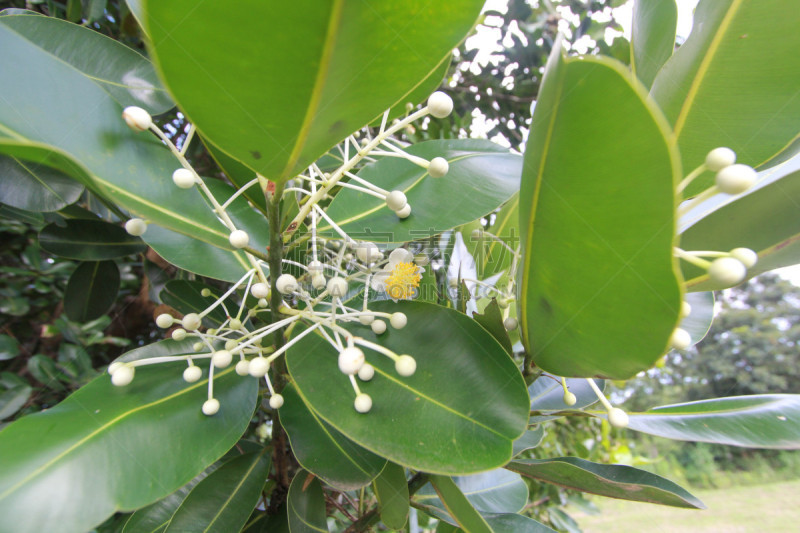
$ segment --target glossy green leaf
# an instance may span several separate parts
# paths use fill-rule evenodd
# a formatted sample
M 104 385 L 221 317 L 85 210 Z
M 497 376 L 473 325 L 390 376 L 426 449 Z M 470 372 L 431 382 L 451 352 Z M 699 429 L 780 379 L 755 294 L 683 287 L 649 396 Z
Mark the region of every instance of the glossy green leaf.
M 12 359 L 18 355 L 19 355 L 19 342 L 14 338 L 8 335 L 0 334 L 0 361 Z
M 409 510 L 409 492 L 406 478 L 405 469 L 401 466 L 388 461 L 379 476 L 374 479 L 373 488 L 378 501 L 381 520 L 386 527 L 396 530 L 403 530 L 408 520 Z
M 36 162 L 36 157 L 58 157 L 67 164 L 59 168 L 74 175 L 95 192 L 126 208 L 135 215 L 226 250 L 232 250 L 228 240 L 229 232 L 207 207 L 205 201 L 196 189 L 177 190 L 170 177 L 179 164 L 168 150 L 150 134 L 132 132 L 121 118 L 122 107 L 95 81 L 14 32 L 7 26 L 0 24 L 0 48 L 9 52 L 0 56 L 0 83 L 9 88 L 3 94 L 5 105 L 0 108 L 0 132 L 7 138 L 0 140 L 0 152 Z M 241 251 L 232 254 L 242 266 L 242 272 L 250 267 Z
M 488 214 L 505 202 L 519 189 L 521 158 L 500 146 L 485 140 L 462 139 L 458 140 L 436 140 L 419 143 L 407 148 L 408 153 L 430 160 L 434 157 L 443 157 L 449 161 L 449 172 L 441 178 L 431 178 L 424 169 L 403 158 L 386 157 L 367 165 L 358 172 L 359 176 L 386 190 L 399 190 L 404 192 L 412 209 L 411 216 L 402 220 L 379 198 L 347 188 L 341 189 L 325 212 L 352 238 L 383 242 L 405 242 L 435 235 Z M 318 229 L 322 234 L 334 234 L 331 227 L 321 223 Z
M 698 292 L 685 294 L 685 300 L 691 307 L 691 313 L 681 321 L 680 327 L 688 332 L 690 336 L 692 344 L 700 342 L 705 336 L 709 330 L 712 324 L 714 316 L 715 299 L 713 292 Z
M 629 429 L 672 439 L 714 443 L 755 448 L 788 449 L 800 449 L 800 395 L 774 394 L 720 398 L 658 407 L 642 413 L 630 413 Z
M 0 391 L 0 421 L 12 416 L 18 412 L 27 402 L 33 392 L 33 388 L 25 384 L 19 384 Z
M 449 513 L 458 523 L 462 528 L 473 533 L 492 533 L 492 530 L 477 510 L 472 506 L 470 502 L 461 491 L 455 482 L 449 476 L 435 475 L 431 475 L 430 480 L 440 499 Z
M 396 303 L 385 301 L 371 304 L 369 309 L 379 312 L 405 312 L 409 324 L 401 331 L 390 330 L 377 338 L 368 326 L 347 326 L 355 335 L 379 344 L 399 354 L 409 354 L 416 358 L 417 368 L 413 376 L 405 378 L 396 374 L 393 361 L 378 353 L 366 350 L 367 361 L 376 369 L 375 378 L 359 384 L 360 389 L 372 397 L 374 405 L 368 414 L 360 414 L 353 409 L 354 394 L 351 384 L 338 368 L 338 354 L 324 339 L 315 334 L 306 336 L 289 350 L 286 362 L 299 393 L 320 417 L 358 444 L 397 463 L 418 470 L 451 474 L 468 474 L 502 466 L 511 457 L 512 443 L 525 429 L 528 418 L 528 399 L 522 377 L 513 361 L 496 341 L 473 320 L 453 310 L 426 303 L 405 301 Z
M 321 478 L 328 484 L 342 491 L 355 490 L 370 484 L 386 465 L 386 460 L 355 444 L 323 420 L 306 405 L 296 391 L 295 387 L 290 384 L 283 389 L 282 394 L 286 400 L 280 411 L 280 420 L 289 437 L 294 455 L 302 467 Z
M 445 3 L 432 3 L 420 0 L 371 4 L 341 0 L 323 4 L 309 0 L 299 4 L 268 4 L 253 0 L 241 2 L 236 10 L 221 10 L 217 4 L 182 0 L 168 3 L 153 1 L 145 2 L 145 25 L 151 38 L 151 52 L 168 88 L 191 120 L 212 144 L 271 180 L 282 181 L 297 175 L 336 143 L 412 93 L 420 80 L 429 76 L 471 28 L 482 7 L 482 0 L 458 0 Z
M 11 206 L 29 211 L 44 212 L 56 211 L 76 201 L 84 190 L 83 186 L 64 173 L 56 169 L 36 163 L 33 163 L 10 156 L 0 156 L 0 180 L 2 184 L 0 191 L 0 201 Z
M 681 233 L 681 248 L 688 250 L 715 250 L 726 251 L 739 247 L 747 247 L 759 253 L 759 259 L 755 266 L 748 270 L 748 278 L 773 269 L 800 263 L 800 220 L 797 216 L 797 206 L 800 199 L 800 172 L 797 161 L 787 164 L 785 169 L 777 168 L 766 173 L 756 187 L 742 195 L 729 199 L 719 206 L 719 202 L 708 201 L 699 206 L 697 212 L 706 213 Z M 695 291 L 705 291 L 721 288 L 710 283 L 706 272 L 692 265 L 682 262 L 688 290 Z
M 659 70 L 674 52 L 678 12 L 675 0 L 636 0 L 633 6 L 633 19 L 631 37 L 631 68 L 640 81 L 647 87 L 651 86 Z
M 494 533 L 554 533 L 554 530 L 528 517 L 517 514 L 484 514 L 483 517 L 490 526 Z
M 220 412 L 211 418 L 203 415 L 200 408 L 207 397 L 207 379 L 188 385 L 181 378 L 182 363 L 137 369 L 134 381 L 126 387 L 114 387 L 107 375 L 99 377 L 56 406 L 40 413 L 22 418 L 0 431 L 0 454 L 4 459 L 0 467 L 0 511 L 6 523 L 13 523 L 19 533 L 45 531 L 84 532 L 116 512 L 137 509 L 169 494 L 190 480 L 232 446 L 248 424 L 254 408 L 257 388 L 256 380 L 240 378 L 231 368 L 218 372 L 215 378 L 214 394 L 221 404 Z
M 289 530 L 292 533 L 328 532 L 325 501 L 320 481 L 307 471 L 300 469 L 295 475 L 290 485 L 287 499 Z
M 755 167 L 765 163 L 795 140 L 800 129 L 800 99 L 796 98 L 796 89 L 800 84 L 800 56 L 796 53 L 800 40 L 793 17 L 787 16 L 785 1 L 777 0 L 704 0 L 697 5 L 692 33 L 660 71 L 653 84 L 652 94 L 673 126 L 685 174 L 702 164 L 709 150 L 725 145 L 737 153 L 738 161 Z M 694 182 L 686 192 L 692 194 L 701 191 L 712 183 L 714 176 L 710 172 Z
M 533 429 L 527 431 L 520 437 L 514 441 L 513 450 L 513 456 L 515 457 L 524 451 L 538 447 L 545 435 L 544 426 L 540 424 Z
M 508 246 L 508 248 L 496 239 L 483 234 L 476 239 L 472 235 L 464 237 L 465 244 L 470 252 L 475 258 L 479 276 L 483 279 L 487 278 L 497 273 L 505 271 L 511 266 L 513 258 L 512 250 L 517 250 L 520 244 L 519 217 L 519 194 L 515 193 L 496 214 L 488 231 Z
M 497 469 L 488 472 L 467 476 L 459 476 L 451 478 L 460 491 L 474 508 L 481 513 L 517 513 L 527 504 L 528 494 L 527 486 L 519 474 L 503 469 Z M 426 505 L 431 505 L 444 509 L 444 505 L 432 486 L 427 485 L 414 495 L 415 500 Z
M 212 471 L 216 469 L 217 463 L 214 463 L 186 484 L 171 494 L 147 506 L 136 510 L 125 523 L 122 533 L 163 533 L 169 524 L 175 512 L 192 489 Z
M 536 379 L 528 388 L 531 401 L 531 411 L 558 411 L 566 409 L 580 409 L 590 406 L 598 401 L 598 397 L 584 378 L 566 378 L 568 390 L 576 395 L 576 404 L 572 406 L 566 406 L 563 401 L 564 392 L 560 382 L 560 378 L 545 373 Z M 605 390 L 605 381 L 594 379 L 601 391 Z
M 217 289 L 212 290 L 212 294 L 206 298 L 202 294 L 202 290 L 209 288 L 206 284 L 197 281 L 179 280 L 170 280 L 165 285 L 159 296 L 162 302 L 174 308 L 184 315 L 190 313 L 199 313 L 209 307 L 216 302 L 218 297 L 222 296 L 221 291 Z M 219 305 L 203 318 L 203 322 L 206 327 L 217 327 L 227 320 L 227 316 L 223 307 Z M 224 301 L 229 310 L 234 313 L 238 310 L 238 305 L 229 298 Z
M 64 311 L 71 320 L 78 322 L 86 322 L 104 315 L 113 305 L 120 287 L 120 272 L 115 262 L 110 260 L 82 262 L 70 276 L 64 295 Z
M 39 242 L 43 250 L 58 256 L 87 261 L 97 261 L 120 258 L 145 251 L 146 247 L 142 242 L 140 238 L 129 235 L 123 227 L 97 219 L 72 219 L 59 224 L 48 224 L 39 234 Z
M 510 355 L 513 355 L 512 347 L 508 332 L 505 328 L 502 313 L 497 303 L 496 299 L 493 299 L 485 308 L 483 313 L 473 313 L 473 318 L 497 340 Z
M 259 499 L 270 468 L 270 456 L 268 448 L 264 448 L 261 452 L 247 453 L 226 462 L 195 486 L 177 510 L 164 533 L 175 532 L 197 531 L 226 533 L 242 529 Z
M 128 362 L 157 357 L 176 355 L 183 355 L 197 353 L 193 348 L 193 344 L 197 341 L 195 337 L 189 336 L 181 341 L 176 341 L 171 338 L 149 344 L 129 351 L 116 359 L 115 362 Z
M 0 16 L 0 23 L 11 29 L 17 34 L 79 71 L 99 85 L 122 106 L 136 105 L 154 114 L 161 114 L 172 108 L 174 104 L 159 80 L 151 63 L 144 57 L 127 46 L 96 31 L 52 17 L 44 17 L 35 15 Z
M 532 459 L 513 461 L 505 467 L 511 470 L 531 478 L 583 492 L 587 492 L 603 496 L 633 501 L 647 502 L 678 507 L 702 509 L 706 507 L 702 502 L 680 486 L 660 476 L 639 469 L 624 465 L 611 465 L 595 463 L 574 457 L 563 457 L 543 460 Z
M 606 58 L 566 58 L 557 45 L 549 59 L 534 115 L 524 163 L 520 204 L 523 255 L 518 274 L 518 314 L 524 344 L 538 366 L 559 376 L 628 378 L 653 365 L 664 352 L 677 322 L 682 293 L 672 254 L 675 235 L 675 185 L 679 166 L 676 153 L 667 142 L 669 128 L 640 85 L 621 64 Z

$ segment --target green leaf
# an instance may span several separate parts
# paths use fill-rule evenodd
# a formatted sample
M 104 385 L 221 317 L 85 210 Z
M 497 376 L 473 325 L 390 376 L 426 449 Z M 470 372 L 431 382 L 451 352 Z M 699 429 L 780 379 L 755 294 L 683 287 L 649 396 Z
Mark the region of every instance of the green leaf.
M 692 344 L 696 344 L 702 340 L 709 330 L 712 324 L 714 316 L 715 300 L 713 292 L 703 292 L 699 293 L 690 293 L 685 295 L 685 300 L 691 307 L 691 313 L 681 321 L 680 327 L 688 332 L 690 336 Z
M 441 178 L 429 177 L 426 170 L 403 158 L 385 157 L 359 170 L 358 176 L 387 191 L 398 190 L 404 192 L 412 209 L 411 216 L 402 220 L 387 207 L 384 200 L 346 187 L 338 192 L 326 212 L 352 238 L 383 242 L 404 242 L 432 236 L 488 214 L 505 202 L 519 189 L 521 158 L 500 146 L 485 140 L 462 139 L 425 141 L 406 148 L 408 153 L 430 160 L 434 157 L 443 157 L 449 161 L 449 172 Z M 333 235 L 333 228 L 321 223 L 317 231 Z
M 554 530 L 530 518 L 516 514 L 484 514 L 483 517 L 490 526 L 494 533 L 554 533 Z
M 406 478 L 405 469 L 401 466 L 388 461 L 382 472 L 373 481 L 373 487 L 378 503 L 381 520 L 386 527 L 396 530 L 403 530 L 408 520 L 409 510 L 409 492 Z
M 521 511 L 527 502 L 529 490 L 519 474 L 503 469 L 497 469 L 491 471 L 473 475 L 452 477 L 452 480 L 469 502 L 471 506 L 481 513 L 515 513 Z M 427 485 L 415 494 L 414 498 L 422 504 L 446 509 L 433 487 Z
M 720 398 L 659 407 L 640 413 L 629 413 L 629 428 L 638 431 L 671 439 L 713 443 L 754 448 L 787 449 L 800 449 L 800 395 L 772 394 Z
M 599 401 L 597 395 L 584 378 L 566 378 L 568 390 L 576 395 L 576 404 L 572 406 L 566 406 L 563 401 L 564 392 L 560 382 L 560 378 L 545 373 L 537 378 L 528 388 L 531 401 L 531 411 L 558 411 L 566 409 L 582 409 Z M 601 391 L 605 390 L 605 381 L 594 379 Z
M 493 298 L 491 302 L 485 307 L 483 315 L 474 311 L 473 316 L 474 320 L 490 333 L 503 347 L 509 355 L 513 355 L 513 351 L 508 332 L 505 328 L 502 313 L 497 303 L 496 299 Z
M 280 420 L 289 437 L 294 455 L 302 467 L 321 478 L 328 484 L 342 491 L 356 490 L 371 483 L 386 465 L 386 460 L 355 444 L 323 420 L 304 403 L 293 385 L 289 383 L 281 393 L 285 399 L 284 405 L 280 410 Z
M 652 85 L 657 73 L 672 54 L 675 46 L 676 31 L 678 14 L 675 0 L 636 0 L 633 6 L 633 18 L 631 38 L 631 68 L 640 81 L 647 87 Z
M 699 220 L 690 221 L 690 226 L 682 232 L 680 245 L 683 250 L 712 250 L 727 251 L 739 247 L 747 247 L 757 252 L 760 258 L 754 267 L 748 269 L 748 278 L 770 270 L 800 263 L 800 221 L 796 215 L 798 202 L 800 198 L 800 174 L 798 163 L 794 162 L 767 172 L 753 189 L 737 197 L 727 198 L 721 206 L 713 198 L 699 205 L 696 212 L 704 214 Z M 706 271 L 683 262 L 682 266 L 687 282 L 688 291 L 705 291 L 720 288 L 710 282 Z
M 652 94 L 673 126 L 685 174 L 703 163 L 707 153 L 718 146 L 726 146 L 736 151 L 739 162 L 756 167 L 766 162 L 790 144 L 798 135 L 800 115 L 800 99 L 796 98 L 796 88 L 800 83 L 800 57 L 796 52 L 800 44 L 800 35 L 792 18 L 787 16 L 785 3 L 780 1 L 738 0 L 701 1 L 696 10 L 693 29 L 689 37 L 664 66 L 653 83 Z M 692 195 L 713 184 L 713 174 L 707 173 L 686 190 L 686 194 Z
M 170 280 L 165 285 L 159 296 L 162 302 L 174 308 L 184 315 L 190 313 L 199 313 L 214 304 L 221 295 L 218 289 L 212 290 L 212 294 L 207 297 L 202 296 L 202 290 L 210 287 L 201 282 L 184 280 Z M 217 327 L 227 320 L 227 315 L 222 306 L 218 306 L 202 319 L 205 327 Z M 225 305 L 234 312 L 238 309 L 238 305 L 230 299 L 225 299 Z
M 99 85 L 122 106 L 140 106 L 155 115 L 168 111 L 174 104 L 159 80 L 150 61 L 127 46 L 96 31 L 52 17 L 44 17 L 35 15 L 0 16 L 0 23 L 32 43 L 79 71 Z
M 0 334 L 0 361 L 3 361 L 15 358 L 19 353 L 19 342 L 14 338 L 4 334 Z
M 11 206 L 29 211 L 42 212 L 56 211 L 78 200 L 84 189 L 83 185 L 75 181 L 68 175 L 56 169 L 36 163 L 33 163 L 13 157 L 0 155 L 0 175 L 2 179 L 3 186 L 0 190 L 0 201 Z
M 471 533 L 492 533 L 492 530 L 480 514 L 471 504 L 455 483 L 450 477 L 438 475 L 430 475 L 430 481 L 439 497 L 450 514 L 458 523 L 462 528 Z
M 12 416 L 18 412 L 27 402 L 33 392 L 33 388 L 28 385 L 20 384 L 6 389 L 0 393 L 0 421 Z
M 412 93 L 417 84 L 439 68 L 440 63 L 470 30 L 482 7 L 482 0 L 457 0 L 445 3 L 433 3 L 422 0 L 371 4 L 340 0 L 323 4 L 308 0 L 300 4 L 268 4 L 253 0 L 244 1 L 234 10 L 221 10 L 217 4 L 183 0 L 169 3 L 145 1 L 145 25 L 151 38 L 150 50 L 166 84 L 186 114 L 212 144 L 271 180 L 284 181 L 294 176 L 345 137 Z
M 115 261 L 107 260 L 105 261 L 93 261 L 81 263 L 70 276 L 64 295 L 64 311 L 71 320 L 78 322 L 86 322 L 104 315 L 113 305 L 120 287 L 120 273 Z
M 328 532 L 325 502 L 321 484 L 313 475 L 303 469 L 299 469 L 290 485 L 287 501 L 289 524 L 289 532 L 294 533 Z
M 506 271 L 512 265 L 513 253 L 501 243 L 506 243 L 511 250 L 516 250 L 520 243 L 519 220 L 519 194 L 515 193 L 494 216 L 492 223 L 487 230 L 502 242 L 486 234 L 478 221 L 462 227 L 462 235 L 466 248 L 474 258 L 479 278 L 483 280 L 497 273 Z M 481 236 L 471 234 L 474 229 L 481 229 Z
M 244 431 L 253 413 L 257 388 L 256 380 L 240 378 L 230 367 L 215 375 L 214 392 L 221 405 L 220 412 L 210 418 L 202 414 L 201 406 L 207 397 L 207 379 L 188 385 L 179 377 L 184 364 L 177 363 L 137 369 L 135 380 L 126 387 L 114 387 L 107 375 L 97 378 L 62 402 L 46 411 L 22 418 L 0 431 L 0 454 L 4 459 L 0 467 L 0 511 L 6 523 L 13 523 L 19 533 L 44 531 L 81 532 L 90 529 L 118 510 L 127 511 L 137 509 L 169 494 L 190 480 L 229 449 Z
M 523 435 L 514 441 L 513 450 L 513 456 L 515 457 L 524 451 L 538 447 L 542 440 L 545 434 L 544 427 L 540 424 L 533 429 L 526 431 Z
M 146 247 L 142 242 L 140 238 L 129 235 L 123 227 L 100 220 L 74 219 L 64 221 L 58 224 L 48 224 L 39 234 L 39 242 L 43 250 L 58 256 L 85 261 L 99 261 L 119 258 L 145 251 Z
M 260 452 L 247 453 L 233 459 L 222 465 L 195 486 L 177 510 L 166 529 L 165 533 L 192 531 L 215 532 L 225 533 L 242 529 L 261 496 L 261 491 L 269 473 L 271 462 L 267 447 Z
M 676 484 L 660 476 L 628 466 L 599 464 L 574 457 L 562 457 L 542 460 L 532 459 L 513 461 L 505 467 L 531 478 L 583 492 L 587 492 L 603 496 L 633 501 L 648 502 L 677 507 L 703 509 L 705 505 L 698 499 Z
M 176 355 L 196 354 L 198 352 L 192 348 L 197 339 L 191 335 L 181 341 L 176 341 L 172 339 L 167 339 L 143 346 L 127 352 L 115 360 L 115 362 L 128 362 L 157 357 Z
M 525 429 L 528 418 L 528 399 L 520 371 L 499 344 L 473 320 L 453 310 L 422 302 L 398 302 L 384 301 L 371 304 L 370 309 L 376 312 L 404 312 L 408 318 L 408 325 L 401 331 L 390 330 L 377 338 L 369 327 L 357 325 L 347 326 L 356 336 L 378 343 L 398 354 L 411 354 L 417 361 L 416 374 L 406 378 L 397 376 L 392 360 L 366 349 L 367 360 L 375 369 L 375 378 L 359 384 L 360 389 L 372 397 L 374 405 L 368 414 L 360 414 L 353 408 L 354 394 L 350 383 L 337 367 L 338 352 L 317 334 L 306 336 L 290 349 L 286 359 L 287 365 L 299 393 L 307 404 L 323 419 L 356 443 L 399 464 L 418 470 L 451 474 L 468 474 L 502 466 L 511 457 L 512 443 Z
M 653 365 L 666 349 L 678 319 L 682 294 L 673 256 L 675 233 L 675 205 L 674 190 L 677 178 L 677 155 L 667 141 L 669 131 L 661 115 L 626 68 L 613 60 L 593 57 L 567 58 L 557 45 L 549 59 L 533 118 L 525 159 L 520 197 L 520 215 L 523 253 L 518 275 L 518 314 L 524 344 L 538 366 L 559 376 L 628 378 Z

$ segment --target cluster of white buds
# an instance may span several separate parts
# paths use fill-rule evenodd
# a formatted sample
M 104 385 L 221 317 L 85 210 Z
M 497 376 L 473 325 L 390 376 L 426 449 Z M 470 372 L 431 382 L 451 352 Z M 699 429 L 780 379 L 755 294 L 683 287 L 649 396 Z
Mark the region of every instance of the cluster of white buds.
M 757 173 L 753 168 L 747 165 L 736 163 L 736 155 L 734 151 L 725 147 L 719 147 L 710 151 L 701 165 L 684 178 L 678 186 L 678 194 L 682 193 L 696 178 L 708 171 L 715 172 L 714 185 L 710 187 L 681 206 L 680 214 L 686 213 L 704 201 L 713 196 L 720 193 L 731 195 L 741 194 L 751 188 L 757 182 Z

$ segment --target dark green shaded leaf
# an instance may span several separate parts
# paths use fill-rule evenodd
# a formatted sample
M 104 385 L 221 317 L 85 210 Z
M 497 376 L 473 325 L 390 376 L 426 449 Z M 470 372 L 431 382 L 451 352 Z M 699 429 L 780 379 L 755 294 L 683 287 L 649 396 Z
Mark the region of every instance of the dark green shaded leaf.
M 518 313 L 524 345 L 540 368 L 562 376 L 626 379 L 652 366 L 665 351 L 678 320 L 682 291 L 672 254 L 675 237 L 675 188 L 679 165 L 674 148 L 668 143 L 669 129 L 660 113 L 628 70 L 611 59 L 590 57 L 566 58 L 557 45 L 549 59 L 534 115 L 525 157 L 520 202 L 523 255 L 518 274 Z
M 70 276 L 64 296 L 64 311 L 71 320 L 78 322 L 86 322 L 104 315 L 113 305 L 120 287 L 120 275 L 118 267 L 114 261 L 82 262 Z
M 497 340 L 503 347 L 509 355 L 513 355 L 512 345 L 507 331 L 505 328 L 501 311 L 497 303 L 496 299 L 493 298 L 491 302 L 485 307 L 483 314 L 473 312 L 473 318 Z
M 583 492 L 587 492 L 603 496 L 633 501 L 647 502 L 678 507 L 703 509 L 706 505 L 677 484 L 657 475 L 625 465 L 609 465 L 595 463 L 574 457 L 563 457 L 543 460 L 532 459 L 512 461 L 506 468 L 532 478 Z
M 504 469 L 497 469 L 488 472 L 467 476 L 457 476 L 451 478 L 460 491 L 474 508 L 481 513 L 515 513 L 520 511 L 526 504 L 528 497 L 528 487 L 518 474 Z M 414 495 L 415 500 L 426 505 L 438 507 L 444 511 L 444 506 L 433 487 L 427 485 Z
M 714 443 L 755 448 L 788 449 L 800 449 L 800 395 L 774 394 L 722 398 L 658 407 L 642 413 L 630 413 L 629 429 L 672 439 Z
M 484 514 L 483 516 L 492 529 L 493 533 L 554 533 L 554 530 L 530 518 L 516 514 Z
M 382 523 L 393 530 L 403 530 L 408 520 L 409 510 L 409 493 L 405 470 L 402 466 L 388 461 L 382 472 L 373 482 L 373 488 L 378 501 L 380 515 Z
M 358 444 L 395 462 L 414 469 L 452 474 L 467 474 L 502 466 L 511 457 L 512 443 L 525 429 L 528 418 L 528 400 L 521 374 L 502 347 L 482 328 L 471 319 L 453 310 L 426 303 L 405 301 L 396 303 L 385 301 L 371 304 L 369 309 L 379 312 L 405 312 L 409 324 L 401 331 L 390 330 L 377 338 L 368 326 L 347 326 L 355 335 L 380 344 L 396 353 L 413 355 L 417 362 L 416 374 L 407 378 L 397 376 L 393 361 L 382 355 L 366 349 L 367 360 L 375 369 L 375 378 L 358 386 L 373 399 L 372 410 L 365 415 L 353 409 L 354 393 L 349 381 L 340 371 L 337 364 L 338 354 L 324 339 L 314 334 L 305 337 L 289 350 L 286 362 L 299 393 L 320 417 Z
M 33 388 L 27 385 L 16 385 L 0 392 L 0 421 L 10 417 L 19 411 L 27 402 L 33 392 Z
M 202 289 L 211 289 L 205 284 L 197 281 L 177 280 L 170 280 L 165 285 L 159 296 L 162 302 L 174 308 L 184 315 L 190 313 L 200 313 L 216 302 L 218 297 L 222 295 L 219 289 L 213 290 L 211 295 L 207 297 L 202 296 Z M 203 318 L 203 323 L 208 327 L 217 327 L 227 320 L 227 316 L 222 306 L 218 306 Z M 238 310 L 238 304 L 227 298 L 225 303 L 229 310 Z
M 641 82 L 649 88 L 652 84 L 659 70 L 672 54 L 675 46 L 678 11 L 674 0 L 636 0 L 633 7 L 633 18 L 631 38 L 631 68 Z
M 450 477 L 438 475 L 431 475 L 430 480 L 440 499 L 449 513 L 458 523 L 462 528 L 473 533 L 492 533 L 492 530 L 480 514 L 471 504 L 455 483 Z
M 513 455 L 515 457 L 524 451 L 537 447 L 541 442 L 545 434 L 544 427 L 540 424 L 533 429 L 526 431 L 522 436 L 514 441 L 513 450 Z
M 287 500 L 289 531 L 295 533 L 328 532 L 324 494 L 320 481 L 307 471 L 300 469 L 293 479 L 290 486 Z
M 36 163 L 32 163 L 10 156 L 0 156 L 0 179 L 3 185 L 0 189 L 0 201 L 16 208 L 30 211 L 41 212 L 56 211 L 76 201 L 84 190 L 83 186 L 68 175 L 56 169 Z
M 9 360 L 19 355 L 19 342 L 12 337 L 4 334 L 0 334 L 0 361 Z
M 65 220 L 62 224 L 48 224 L 39 234 L 39 243 L 44 250 L 58 256 L 85 261 L 99 261 L 119 258 L 145 251 L 146 247 L 139 237 L 135 237 L 128 234 L 123 227 L 100 220 L 79 219 Z
M 221 404 L 220 412 L 210 418 L 202 414 L 201 407 L 207 396 L 207 379 L 188 385 L 180 377 L 184 364 L 177 363 L 137 369 L 134 381 L 126 387 L 114 387 L 107 375 L 99 377 L 53 408 L 18 420 L 0 432 L 0 453 L 4 459 L 0 467 L 0 509 L 6 523 L 13 523 L 19 533 L 48 531 L 81 532 L 88 530 L 116 511 L 137 509 L 169 494 L 190 480 L 224 453 L 236 442 L 250 420 L 254 407 L 257 388 L 256 380 L 238 377 L 231 367 L 215 375 L 214 393 Z

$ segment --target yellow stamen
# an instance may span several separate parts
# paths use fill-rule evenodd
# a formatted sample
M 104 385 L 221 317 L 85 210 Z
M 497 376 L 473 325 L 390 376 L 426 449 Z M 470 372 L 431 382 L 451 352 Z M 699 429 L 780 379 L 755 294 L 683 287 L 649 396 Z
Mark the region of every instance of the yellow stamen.
M 417 289 L 422 276 L 419 272 L 419 268 L 415 263 L 401 262 L 395 265 L 391 272 L 391 275 L 386 278 L 385 282 L 387 293 L 392 299 L 410 299 L 416 296 Z

